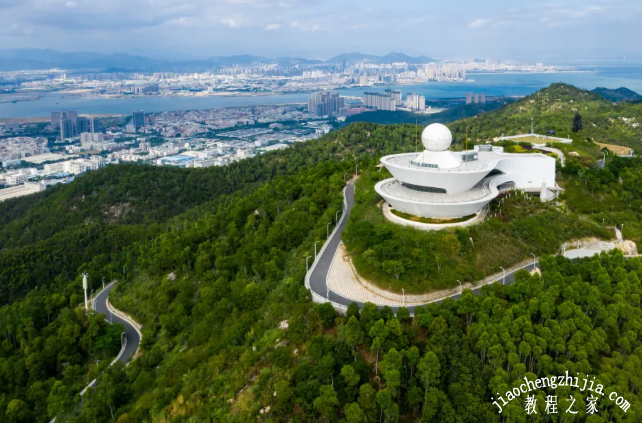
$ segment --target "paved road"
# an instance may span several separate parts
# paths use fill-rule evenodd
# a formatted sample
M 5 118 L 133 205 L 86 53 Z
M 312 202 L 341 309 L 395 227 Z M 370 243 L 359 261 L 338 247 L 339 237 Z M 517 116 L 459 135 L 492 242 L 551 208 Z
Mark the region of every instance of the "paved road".
M 330 238 L 327 242 L 327 246 L 317 259 L 316 264 L 312 269 L 309 280 L 310 284 L 310 289 L 318 295 L 331 301 L 347 307 L 350 303 L 355 302 L 362 308 L 364 303 L 354 301 L 344 297 L 327 288 L 327 278 L 332 262 L 334 256 L 341 240 L 342 233 L 346 226 L 347 221 L 354 203 L 354 179 L 347 186 L 345 192 L 347 207 L 340 221 L 339 228 Z M 506 274 L 504 283 L 507 285 L 514 283 L 514 275 L 518 270 Z M 524 268 L 531 272 L 535 266 L 539 267 L 539 263 L 532 263 Z M 472 290 L 476 295 L 481 295 L 481 287 Z M 415 306 L 408 306 L 407 309 L 413 314 Z M 454 299 L 459 299 L 459 293 L 450 297 Z M 396 313 L 399 307 L 389 307 Z M 436 301 L 440 303 L 444 299 Z M 502 282 L 503 277 L 498 280 Z
M 93 304 L 92 308 L 99 313 L 105 314 L 107 320 L 113 323 L 122 323 L 125 327 L 125 338 L 127 338 L 127 344 L 123 354 L 119 357 L 119 361 L 125 363 L 129 362 L 137 350 L 141 340 L 137 331 L 132 325 L 132 324 L 110 312 L 107 307 L 107 301 L 110 291 L 115 287 L 115 281 L 98 293 L 92 302 Z M 88 389 L 95 387 L 96 379 L 94 379 L 80 392 L 81 398 Z M 55 417 L 48 423 L 56 423 L 56 419 Z
M 124 352 L 119 359 L 122 362 L 127 363 L 135 353 L 141 340 L 139 335 L 135 328 L 127 321 L 111 313 L 108 309 L 106 304 L 108 297 L 110 291 L 114 288 L 115 284 L 112 284 L 96 295 L 94 309 L 99 313 L 105 314 L 108 321 L 115 323 L 122 323 L 125 327 L 125 336 L 127 339 L 127 344 Z

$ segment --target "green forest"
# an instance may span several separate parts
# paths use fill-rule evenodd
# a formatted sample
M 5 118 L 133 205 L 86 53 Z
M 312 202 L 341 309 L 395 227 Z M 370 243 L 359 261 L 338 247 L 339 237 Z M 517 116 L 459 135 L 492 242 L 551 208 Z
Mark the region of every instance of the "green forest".
M 386 175 L 375 168 L 381 155 L 414 150 L 416 126 L 355 123 L 316 140 L 219 168 L 181 169 L 135 165 L 110 166 L 34 195 L 0 203 L 0 329 L 0 422 L 112 422 L 513 422 L 542 421 L 639 422 L 642 411 L 641 288 L 642 260 L 611 253 L 575 262 L 552 256 L 563 240 L 581 236 L 611 237 L 613 224 L 623 224 L 626 239 L 641 240 L 640 161 L 608 156 L 605 170 L 593 167 L 600 150 L 584 137 L 571 145 L 583 154 L 558 171 L 566 189 L 559 206 L 530 201 L 517 195 L 491 207 L 499 216 L 469 230 L 414 234 L 405 245 L 396 230 L 380 221 L 372 185 Z M 430 288 L 453 285 L 452 277 L 471 281 L 493 272 L 503 263 L 519 261 L 533 252 L 542 257 L 542 276 L 519 272 L 515 285 L 486 285 L 480 297 L 466 290 L 460 301 L 448 300 L 410 311 L 352 304 L 343 316 L 327 304 L 314 304 L 303 283 L 307 257 L 314 252 L 314 242 L 326 240 L 326 225 L 342 207 L 342 188 L 358 163 L 357 204 L 343 238 L 362 260 L 359 266 L 375 278 Z M 100 314 L 85 316 L 80 273 L 89 272 L 92 290 L 100 287 L 102 279 L 119 281 L 109 297 L 114 306 L 132 315 L 143 326 L 142 355 L 128 365 L 107 366 L 118 351 L 122 329 L 108 324 Z M 499 414 L 492 398 L 530 379 L 567 372 L 596 378 L 608 393 L 597 401 L 598 415 L 586 416 L 587 395 L 564 387 L 536 393 L 538 415 L 526 416 L 523 396 L 514 400 Z M 579 415 L 546 416 L 544 396 L 558 395 L 561 407 L 573 395 Z M 614 391 L 631 404 L 626 412 L 607 398 Z M 93 378 L 99 379 L 80 402 L 79 391 Z M 492 120 L 502 109 L 477 116 L 479 120 Z M 384 262 L 400 261 L 403 272 L 388 272 L 395 266 Z M 559 117 L 570 129 L 574 113 Z
M 624 145 L 639 150 L 642 146 L 642 102 L 625 102 L 613 103 L 595 92 L 583 90 L 567 84 L 558 83 L 525 97 L 498 110 L 463 119 L 448 125 L 456 142 L 464 142 L 467 130 L 471 141 L 481 141 L 504 135 L 529 134 L 531 126 L 531 116 L 534 120 L 534 133 L 544 134 L 548 131 L 556 131 L 555 137 L 570 138 L 577 141 L 589 140 L 606 143 Z M 573 133 L 572 121 L 577 112 L 582 116 L 583 129 Z

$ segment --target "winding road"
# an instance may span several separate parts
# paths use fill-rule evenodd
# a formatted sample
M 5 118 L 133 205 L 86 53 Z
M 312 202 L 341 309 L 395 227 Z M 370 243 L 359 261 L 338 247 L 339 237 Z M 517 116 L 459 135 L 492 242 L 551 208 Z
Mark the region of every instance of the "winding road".
M 125 347 L 120 350 L 118 355 L 110 364 L 111 367 L 117 360 L 127 364 L 135 355 L 138 350 L 142 337 L 140 330 L 140 326 L 135 322 L 108 304 L 109 293 L 114 287 L 117 281 L 113 281 L 98 293 L 91 299 L 92 309 L 99 313 L 105 314 L 106 320 L 110 323 L 120 323 L 124 325 L 125 331 L 121 341 L 125 343 Z M 82 397 L 88 389 L 93 388 L 96 384 L 96 379 L 94 379 L 78 394 Z M 48 423 L 56 423 L 56 417 L 55 417 Z
M 348 305 L 354 302 L 358 304 L 363 309 L 364 303 L 349 299 L 329 289 L 327 281 L 332 262 L 341 240 L 342 233 L 345 228 L 352 208 L 354 204 L 355 179 L 351 179 L 344 190 L 344 210 L 338 225 L 332 233 L 318 254 L 312 266 L 306 276 L 306 287 L 311 290 L 313 296 L 313 300 L 318 303 L 330 301 L 334 307 L 340 310 L 345 311 Z M 535 267 L 539 267 L 536 259 L 533 262 L 521 268 L 506 273 L 504 278 L 499 277 L 499 281 L 507 285 L 514 283 L 516 272 L 522 269 L 532 271 Z M 477 295 L 481 295 L 481 286 L 471 290 Z M 414 315 L 414 309 L 417 305 L 405 307 Z M 450 295 L 450 298 L 458 299 L 460 294 Z M 396 313 L 400 307 L 389 307 Z M 433 302 L 442 302 L 446 297 L 445 297 Z
M 116 313 L 112 313 L 107 305 L 109 293 L 115 286 L 115 282 L 112 282 L 96 295 L 92 301 L 94 310 L 98 313 L 105 314 L 106 320 L 112 323 L 122 323 L 125 327 L 125 338 L 127 339 L 125 348 L 117 358 L 122 362 L 127 363 L 134 355 L 138 349 L 141 339 L 140 329 L 134 326 L 135 322 L 130 319 L 121 317 L 122 313 L 116 311 Z M 111 310 L 115 310 L 113 306 Z

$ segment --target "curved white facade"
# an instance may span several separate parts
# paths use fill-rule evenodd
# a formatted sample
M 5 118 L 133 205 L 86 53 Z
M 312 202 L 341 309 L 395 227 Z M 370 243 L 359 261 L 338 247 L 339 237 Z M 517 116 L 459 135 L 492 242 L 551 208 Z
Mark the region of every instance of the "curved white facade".
M 436 150 L 426 150 L 421 153 L 407 153 L 382 157 L 381 162 L 394 177 L 378 183 L 374 189 L 397 210 L 417 216 L 436 218 L 452 218 L 466 216 L 476 213 L 489 203 L 505 187 L 540 192 L 543 185 L 550 188 L 555 187 L 555 159 L 542 154 L 514 154 L 504 153 L 502 147 L 476 146 L 473 151 L 457 152 L 439 150 L 448 138 L 443 131 L 444 125 L 434 124 L 426 128 L 422 134 L 422 143 L 426 146 L 437 146 Z M 439 139 L 434 142 L 423 137 L 434 133 Z M 438 129 L 428 130 L 434 125 L 439 125 Z

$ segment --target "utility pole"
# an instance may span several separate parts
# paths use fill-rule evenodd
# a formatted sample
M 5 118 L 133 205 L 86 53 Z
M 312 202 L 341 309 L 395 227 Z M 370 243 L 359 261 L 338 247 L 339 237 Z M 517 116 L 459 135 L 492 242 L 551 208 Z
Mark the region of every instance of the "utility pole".
M 88 315 L 88 306 L 87 291 L 88 287 L 87 276 L 89 276 L 85 273 L 82 274 L 83 278 L 82 283 L 83 283 L 84 297 L 85 303 L 86 315 Z
M 531 117 L 531 132 L 530 132 L 532 136 L 534 133 L 534 119 L 535 118 Z
M 500 266 L 501 270 L 502 268 L 503 274 L 503 280 L 502 284 L 505 285 L 505 280 L 506 272 L 504 268 Z

